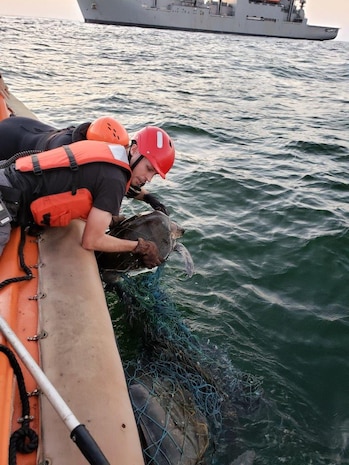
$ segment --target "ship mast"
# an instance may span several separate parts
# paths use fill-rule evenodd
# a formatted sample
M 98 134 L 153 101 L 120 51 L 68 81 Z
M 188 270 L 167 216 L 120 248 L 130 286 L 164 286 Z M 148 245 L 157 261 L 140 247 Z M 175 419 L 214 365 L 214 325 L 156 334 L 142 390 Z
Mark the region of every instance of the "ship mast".
M 294 4 L 295 0 L 290 0 L 289 10 L 288 12 L 287 21 L 290 22 L 291 20 Z

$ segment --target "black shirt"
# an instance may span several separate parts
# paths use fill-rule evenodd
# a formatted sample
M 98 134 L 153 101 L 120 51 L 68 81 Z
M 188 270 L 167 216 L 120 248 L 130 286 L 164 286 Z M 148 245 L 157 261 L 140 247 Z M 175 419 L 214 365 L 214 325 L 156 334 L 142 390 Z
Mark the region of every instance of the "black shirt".
M 7 160 L 15 154 L 26 151 L 36 150 L 41 151 L 47 150 L 59 147 L 63 145 L 68 145 L 79 140 L 86 139 L 86 131 L 91 123 L 83 123 L 76 127 L 71 127 L 60 130 L 34 119 L 17 116 L 12 116 L 0 122 L 0 160 Z

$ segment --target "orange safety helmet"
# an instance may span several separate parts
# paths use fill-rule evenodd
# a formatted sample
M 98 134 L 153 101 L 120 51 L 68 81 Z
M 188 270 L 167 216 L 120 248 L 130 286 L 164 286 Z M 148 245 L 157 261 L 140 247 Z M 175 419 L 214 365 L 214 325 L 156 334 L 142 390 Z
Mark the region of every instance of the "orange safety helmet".
M 166 174 L 173 166 L 175 158 L 175 148 L 172 140 L 164 130 L 158 127 L 153 126 L 149 126 L 142 129 L 135 134 L 131 141 L 137 142 L 138 149 L 140 154 L 149 160 L 159 175 L 163 178 L 165 178 Z
M 86 137 L 88 140 L 101 141 L 127 146 L 129 145 L 129 136 L 124 126 L 112 117 L 100 117 L 90 124 L 86 134 Z

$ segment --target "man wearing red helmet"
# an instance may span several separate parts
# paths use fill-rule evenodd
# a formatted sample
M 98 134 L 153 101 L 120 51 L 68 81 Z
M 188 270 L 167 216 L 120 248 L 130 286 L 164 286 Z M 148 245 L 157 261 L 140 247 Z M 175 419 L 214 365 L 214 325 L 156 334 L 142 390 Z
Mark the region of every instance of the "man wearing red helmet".
M 174 163 L 175 153 L 173 142 L 166 132 L 156 127 L 147 127 L 138 132 L 134 137 L 127 153 L 124 146 L 97 141 L 81 141 L 59 148 L 20 158 L 5 169 L 0 169 L 0 191 L 2 198 L 0 213 L 0 256 L 9 237 L 12 223 L 26 226 L 32 222 L 40 226 L 66 226 L 72 219 L 81 218 L 86 221 L 81 244 L 85 249 L 106 252 L 133 252 L 139 255 L 146 267 L 151 268 L 158 265 L 163 261 L 155 244 L 141 239 L 137 241 L 124 240 L 104 234 L 114 216 L 118 216 L 122 199 L 131 184 L 140 187 L 151 181 L 154 175 L 158 174 L 164 178 Z
M 101 117 L 92 122 L 83 123 L 77 126 L 71 126 L 60 130 L 32 118 L 16 116 L 12 116 L 0 122 L 0 138 L 1 142 L 0 151 L 0 160 L 7 160 L 18 154 L 34 151 L 45 151 L 82 140 L 88 140 L 101 141 L 118 144 L 128 147 L 129 143 L 129 136 L 124 126 L 115 119 L 109 116 Z M 126 195 L 129 198 L 134 198 L 150 204 L 153 209 L 161 211 L 168 215 L 167 208 L 153 195 L 144 189 L 132 185 Z

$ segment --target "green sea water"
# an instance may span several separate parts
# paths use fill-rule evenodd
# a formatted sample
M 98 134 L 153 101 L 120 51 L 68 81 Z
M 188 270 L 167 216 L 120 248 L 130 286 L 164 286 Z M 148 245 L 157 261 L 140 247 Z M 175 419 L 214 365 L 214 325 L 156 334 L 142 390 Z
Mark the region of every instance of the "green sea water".
M 173 255 L 165 266 L 166 284 L 187 325 L 204 343 L 209 340 L 225 353 L 235 368 L 263 377 L 264 403 L 257 413 L 240 417 L 232 441 L 230 431 L 225 431 L 213 463 L 228 465 L 244 450 L 255 450 L 255 465 L 349 465 L 349 230 L 349 121 L 349 44 L 342 42 L 315 42 L 248 38 L 121 27 L 87 25 L 79 23 L 36 19 L 0 18 L 0 34 L 2 57 L 0 69 L 12 91 L 44 121 L 60 128 L 90 120 L 104 114 L 114 115 L 132 132 L 147 124 L 160 125 L 174 137 L 177 153 L 176 164 L 165 182 L 159 178 L 149 187 L 168 207 L 173 218 L 187 229 L 182 241 L 190 251 L 195 264 L 195 276 L 186 278 L 180 257 Z M 143 210 L 142 206 L 126 199 L 122 211 L 127 215 Z

